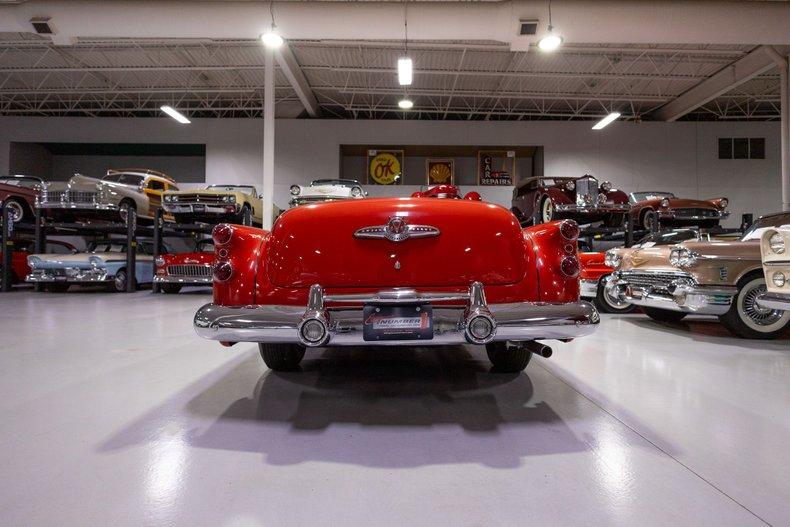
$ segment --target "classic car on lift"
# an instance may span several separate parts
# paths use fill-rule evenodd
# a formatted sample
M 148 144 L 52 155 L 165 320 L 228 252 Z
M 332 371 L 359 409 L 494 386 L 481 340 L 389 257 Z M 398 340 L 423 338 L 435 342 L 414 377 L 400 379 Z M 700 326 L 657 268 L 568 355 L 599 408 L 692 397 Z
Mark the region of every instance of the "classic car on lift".
M 12 210 L 13 223 L 23 222 L 29 223 L 34 221 L 34 210 L 37 197 L 40 191 L 45 186 L 43 180 L 35 177 L 22 175 L 0 176 L 0 211 L 4 206 Z
M 790 224 L 784 224 L 775 229 L 771 228 L 765 230 L 761 236 L 761 256 L 767 291 L 757 297 L 757 304 L 764 309 L 778 309 L 786 312 L 790 311 L 790 258 L 787 249 L 790 244 Z M 787 221 L 790 223 L 790 216 Z
M 318 179 L 312 181 L 308 186 L 294 185 L 290 187 L 291 198 L 289 203 L 291 207 L 294 207 L 308 203 L 340 200 L 365 198 L 368 194 L 357 180 L 345 179 Z
M 66 292 L 71 285 L 105 284 L 112 292 L 126 292 L 128 276 L 126 265 L 126 257 L 127 247 L 126 240 L 105 240 L 91 243 L 86 252 L 71 254 L 35 254 L 28 256 L 28 264 L 31 270 L 25 281 L 32 283 L 42 283 L 49 292 Z M 136 286 L 152 283 L 154 274 L 153 247 L 150 242 L 138 242 L 135 263 Z M 165 253 L 170 251 L 165 247 Z
M 729 204 L 729 200 L 723 197 L 706 200 L 682 199 L 669 192 L 634 192 L 628 195 L 631 205 L 630 216 L 639 227 L 649 230 L 656 229 L 663 226 L 698 226 L 704 228 L 709 228 L 719 225 L 720 221 L 729 217 L 730 212 L 725 210 Z
M 513 190 L 512 211 L 523 225 L 543 223 L 559 219 L 572 219 L 581 225 L 601 222 L 610 227 L 621 227 L 630 208 L 627 195 L 623 192 L 613 188 L 610 182 L 604 181 L 599 184 L 597 179 L 589 175 L 578 177 L 532 177 L 519 182 Z
M 67 220 L 99 218 L 126 222 L 130 212 L 136 218 L 153 219 L 156 211 L 162 206 L 162 196 L 165 191 L 178 189 L 176 183 L 170 176 L 158 171 L 147 169 L 110 169 L 103 178 L 99 179 L 77 174 L 64 183 L 48 183 L 39 195 L 37 206 L 55 218 Z
M 35 241 L 31 239 L 19 239 L 14 242 L 13 250 L 11 256 L 12 283 L 19 283 L 24 282 L 31 270 L 28 264 L 27 257 L 34 252 L 35 245 Z M 74 254 L 78 250 L 71 244 L 63 241 L 55 240 L 47 240 L 45 248 L 48 254 Z M 2 275 L 3 250 L 0 246 L 0 275 Z
M 180 223 L 193 222 L 208 222 L 212 223 L 223 222 L 258 225 L 262 225 L 262 204 L 261 197 L 253 185 L 227 185 L 213 184 L 199 190 L 182 190 L 166 191 L 163 196 L 163 209 L 172 214 L 176 221 Z
M 548 357 L 552 349 L 536 342 L 545 339 L 567 340 L 592 333 L 600 320 L 593 305 L 579 300 L 578 261 L 576 252 L 577 226 L 573 221 L 552 222 L 523 230 L 509 210 L 493 204 L 464 200 L 408 198 L 390 198 L 326 203 L 294 208 L 281 215 L 270 232 L 248 227 L 222 224 L 215 228 L 214 302 L 199 309 L 193 321 L 198 335 L 225 343 L 258 342 L 264 362 L 275 370 L 296 368 L 307 347 L 482 344 L 497 370 L 514 372 L 525 368 L 534 351 Z
M 677 322 L 689 314 L 715 315 L 731 333 L 743 338 L 774 338 L 781 334 L 790 322 L 790 313 L 776 309 L 761 307 L 756 299 L 766 291 L 766 283 L 760 260 L 760 236 L 765 229 L 790 223 L 790 213 L 777 213 L 762 217 L 751 226 L 738 241 L 719 241 L 685 242 L 675 245 L 659 246 L 627 251 L 614 249 L 607 251 L 606 260 L 615 270 L 607 281 L 606 290 L 613 298 L 640 306 L 649 317 L 661 322 Z
M 449 184 L 439 184 L 437 185 L 421 187 L 419 191 L 413 193 L 411 197 L 418 198 L 418 197 L 433 198 L 456 199 L 462 199 L 476 201 L 482 201 L 482 197 L 478 192 L 470 191 L 462 196 L 459 187 Z
M 214 248 L 212 239 L 205 239 L 197 242 L 195 250 L 183 253 L 172 253 L 159 255 L 155 261 L 156 267 L 154 283 L 160 284 L 162 292 L 169 294 L 174 294 L 179 292 L 183 286 L 212 286 L 212 273 L 214 258 Z

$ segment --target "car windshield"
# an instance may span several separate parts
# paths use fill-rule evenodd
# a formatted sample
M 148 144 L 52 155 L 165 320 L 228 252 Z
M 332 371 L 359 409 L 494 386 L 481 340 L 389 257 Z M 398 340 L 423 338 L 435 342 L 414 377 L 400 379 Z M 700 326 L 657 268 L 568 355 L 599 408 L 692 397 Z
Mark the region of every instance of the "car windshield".
M 107 174 L 103 179 L 105 181 L 118 183 L 126 185 L 139 186 L 144 182 L 145 176 L 140 175 L 136 174 L 122 173 Z
M 310 184 L 311 187 L 318 186 L 332 185 L 336 185 L 350 187 L 359 185 L 359 182 L 355 180 L 341 179 L 320 179 L 316 180 L 313 180 Z
M 196 252 L 209 253 L 213 252 L 214 248 L 213 241 L 209 240 L 198 242 L 196 248 Z
M 33 189 L 41 187 L 42 181 L 36 178 L 30 177 L 22 177 L 6 176 L 4 177 L 0 177 L 0 183 L 20 187 L 31 188 Z
M 206 187 L 206 190 L 211 190 L 231 192 L 239 192 L 247 194 L 254 195 L 255 193 L 255 189 L 253 186 L 241 185 L 210 185 Z
M 126 252 L 126 242 L 108 241 L 104 241 L 102 242 L 97 242 L 91 243 L 88 248 L 88 252 L 97 253 L 122 253 Z
M 630 194 L 629 199 L 632 203 L 643 201 L 657 199 L 670 198 L 675 198 L 674 194 L 667 192 L 635 192 Z
M 740 241 L 745 241 L 759 239 L 764 231 L 770 228 L 773 228 L 790 225 L 790 213 L 783 213 L 761 218 L 754 222 L 749 229 L 745 231 Z
M 684 241 L 694 240 L 698 240 L 700 236 L 697 230 L 691 229 L 676 229 L 678 230 L 667 231 L 650 234 L 639 240 L 639 242 L 634 246 L 644 248 L 649 246 L 666 245 L 670 245 L 680 243 Z

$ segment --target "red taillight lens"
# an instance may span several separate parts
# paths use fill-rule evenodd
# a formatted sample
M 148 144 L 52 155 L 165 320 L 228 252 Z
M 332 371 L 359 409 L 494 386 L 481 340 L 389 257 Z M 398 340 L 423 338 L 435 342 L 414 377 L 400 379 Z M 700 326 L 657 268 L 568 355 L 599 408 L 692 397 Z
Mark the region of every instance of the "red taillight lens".
M 574 240 L 578 238 L 579 233 L 579 229 L 578 225 L 575 221 L 571 220 L 564 220 L 560 225 L 560 232 L 563 237 L 568 240 Z
M 568 277 L 573 278 L 577 277 L 580 271 L 580 267 L 579 260 L 574 256 L 565 256 L 562 260 L 560 266 L 561 270 L 564 275 Z
M 222 245 L 226 244 L 231 240 L 233 233 L 233 228 L 226 224 L 220 224 L 215 226 L 213 230 L 212 235 L 213 240 L 216 245 Z
M 225 282 L 230 279 L 233 273 L 232 265 L 226 261 L 222 261 L 216 263 L 213 268 L 213 277 L 215 281 L 221 282 Z

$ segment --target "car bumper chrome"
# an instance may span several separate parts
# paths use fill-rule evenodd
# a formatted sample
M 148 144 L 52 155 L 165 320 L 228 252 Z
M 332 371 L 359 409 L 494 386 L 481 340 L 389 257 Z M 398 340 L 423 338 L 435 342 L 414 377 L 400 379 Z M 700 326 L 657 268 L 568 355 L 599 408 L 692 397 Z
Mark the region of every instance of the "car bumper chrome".
M 37 208 L 44 209 L 84 210 L 107 211 L 117 211 L 119 205 L 107 203 L 98 203 L 70 202 L 64 201 L 62 202 L 48 201 L 37 203 Z
M 26 277 L 26 281 L 30 283 L 90 283 L 105 282 L 112 279 L 105 270 L 72 268 L 56 270 L 48 269 L 38 269 L 34 270 Z
M 630 206 L 626 204 L 620 205 L 616 204 L 612 205 L 589 205 L 567 204 L 556 204 L 555 208 L 557 212 L 570 212 L 586 214 L 627 213 L 630 209 Z
M 790 294 L 764 293 L 757 297 L 756 302 L 758 306 L 764 309 L 776 309 L 786 311 L 790 311 Z
M 409 345 L 430 346 L 470 343 L 479 344 L 495 341 L 528 341 L 544 339 L 570 339 L 591 334 L 599 324 L 599 314 L 592 305 L 583 301 L 563 304 L 526 302 L 505 304 L 486 304 L 481 284 L 475 283 L 470 288 L 469 294 L 416 293 L 410 290 L 390 290 L 371 295 L 324 296 L 320 286 L 312 286 L 308 306 L 258 305 L 233 307 L 208 304 L 200 308 L 194 318 L 194 327 L 198 335 L 206 339 L 229 342 L 294 343 L 309 346 Z M 393 305 L 398 304 L 428 304 L 433 306 L 433 338 L 429 340 L 402 340 L 366 341 L 363 337 L 363 308 L 365 304 Z M 470 321 L 478 317 L 485 317 L 493 323 L 493 334 L 478 342 L 470 334 Z M 319 339 L 307 343 L 302 336 L 302 328 L 306 321 L 317 321 L 325 327 L 325 334 Z M 464 305 L 436 305 L 464 300 Z
M 181 204 L 164 203 L 163 206 L 164 210 L 172 214 L 198 214 L 217 215 L 236 214 L 239 212 L 239 208 L 237 204 L 230 203 L 220 204 Z M 197 205 L 198 210 L 194 210 Z
M 164 284 L 198 285 L 213 285 L 213 277 L 189 277 L 185 276 L 161 275 L 155 275 L 153 279 L 153 283 Z
M 663 212 L 659 214 L 660 221 L 695 221 L 718 220 L 722 220 L 728 218 L 731 213 L 728 211 L 721 211 L 715 215 L 691 215 L 677 214 L 670 212 Z
M 580 296 L 583 298 L 594 298 L 597 296 L 598 288 L 598 280 L 584 279 L 580 279 Z
M 613 299 L 638 306 L 705 315 L 721 315 L 727 312 L 737 291 L 737 287 L 723 286 L 703 286 L 689 283 L 679 280 L 670 284 L 667 289 L 656 290 L 652 287 L 638 286 L 629 283 L 627 279 L 612 274 L 607 280 L 605 288 L 606 293 Z

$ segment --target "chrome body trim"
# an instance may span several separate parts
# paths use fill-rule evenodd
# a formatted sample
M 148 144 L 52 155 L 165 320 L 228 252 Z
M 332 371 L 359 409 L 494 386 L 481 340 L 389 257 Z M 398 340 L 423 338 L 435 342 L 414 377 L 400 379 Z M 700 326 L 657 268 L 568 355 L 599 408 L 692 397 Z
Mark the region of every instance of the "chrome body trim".
M 34 269 L 26 278 L 26 282 L 33 283 L 89 283 L 104 282 L 112 280 L 105 268 L 97 268 L 62 267 L 55 269 L 51 268 L 39 269 Z
M 758 306 L 764 309 L 776 309 L 786 311 L 790 311 L 790 294 L 764 293 L 755 298 Z
M 194 203 L 173 202 L 163 203 L 164 210 L 172 214 L 179 214 L 190 213 L 203 214 L 203 213 L 220 215 L 238 213 L 240 209 L 238 203 L 229 203 L 219 204 L 213 203 L 209 204 L 200 202 Z M 204 208 L 198 212 L 194 210 L 195 204 Z
M 394 242 L 401 242 L 413 238 L 435 237 L 441 234 L 438 228 L 428 225 L 409 225 L 404 217 L 395 216 L 389 219 L 388 223 L 384 225 L 370 226 L 361 228 L 354 232 L 354 238 L 363 239 L 384 239 Z
M 170 283 L 186 285 L 192 284 L 199 285 L 213 285 L 213 277 L 191 277 L 183 276 L 161 275 L 155 275 L 153 279 L 153 283 Z
M 264 305 L 238 306 L 222 306 L 211 303 L 201 307 L 195 315 L 193 324 L 197 334 L 206 339 L 229 342 L 298 343 L 313 346 L 398 346 L 407 345 L 432 346 L 497 341 L 528 341 L 544 339 L 571 339 L 593 333 L 600 321 L 597 310 L 589 302 L 555 303 L 525 302 L 502 304 L 487 304 L 482 285 L 474 282 L 466 295 L 450 295 L 443 293 L 415 293 L 408 289 L 390 290 L 371 295 L 347 295 L 323 296 L 323 291 L 317 284 L 311 287 L 308 306 Z M 366 341 L 363 338 L 363 307 L 369 298 L 373 302 L 401 304 L 430 303 L 433 307 L 434 338 L 425 341 L 407 340 Z M 493 331 L 479 342 L 471 339 L 467 332 L 469 322 L 482 315 L 493 323 Z M 305 342 L 301 335 L 302 324 L 316 320 L 325 323 L 327 331 L 318 342 Z M 466 304 L 452 305 L 440 305 L 465 299 Z
M 580 296 L 583 298 L 594 298 L 597 296 L 599 280 L 584 279 L 580 279 Z
M 598 213 L 626 212 L 630 209 L 630 205 L 626 203 L 622 204 L 602 204 L 580 205 L 574 203 L 572 204 L 559 204 L 555 205 L 555 211 L 560 212 Z

